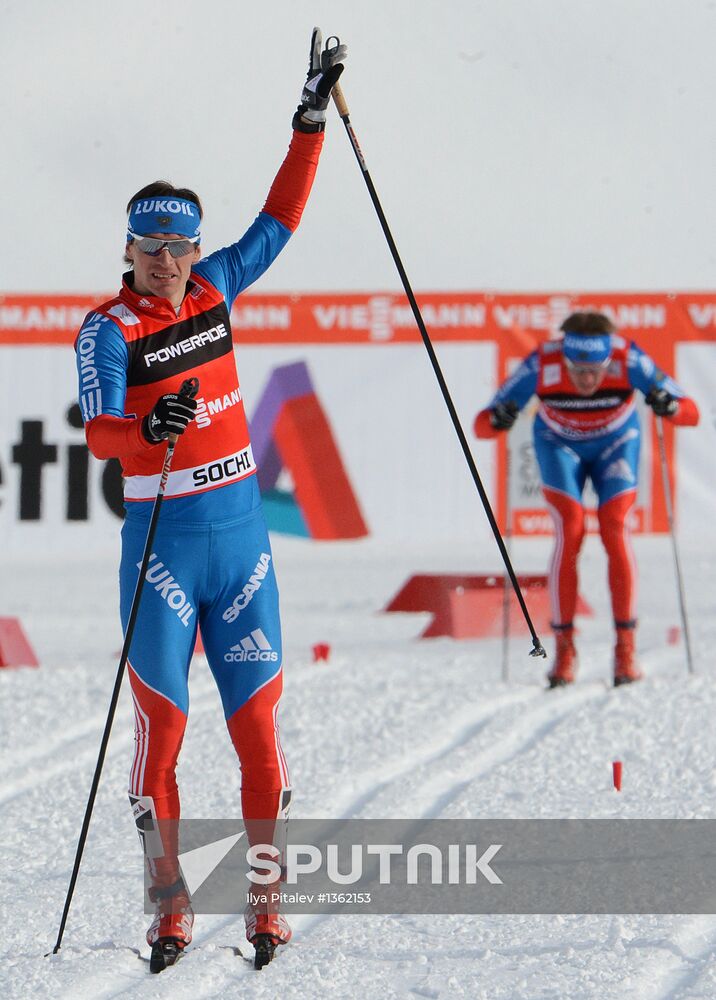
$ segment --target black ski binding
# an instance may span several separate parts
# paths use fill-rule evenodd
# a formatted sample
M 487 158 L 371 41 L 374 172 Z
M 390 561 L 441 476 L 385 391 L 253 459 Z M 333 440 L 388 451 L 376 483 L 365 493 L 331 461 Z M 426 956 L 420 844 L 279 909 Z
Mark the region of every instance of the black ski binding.
M 177 962 L 183 953 L 183 947 L 177 938 L 162 938 L 154 943 L 152 947 L 150 961 L 150 973 L 160 973 Z
M 276 945 L 274 938 L 268 934 L 258 934 L 251 940 L 255 950 L 254 969 L 260 970 L 271 962 L 274 956 Z
M 568 686 L 572 682 L 569 682 L 563 679 L 558 677 L 548 676 L 548 686 L 547 690 L 552 690 L 556 688 L 560 688 Z

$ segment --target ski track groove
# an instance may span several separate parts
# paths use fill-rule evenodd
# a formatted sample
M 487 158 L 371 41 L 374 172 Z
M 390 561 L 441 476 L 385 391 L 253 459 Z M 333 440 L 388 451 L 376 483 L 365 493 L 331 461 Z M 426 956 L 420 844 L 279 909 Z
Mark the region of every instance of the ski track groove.
M 457 736 L 452 735 L 446 740 L 438 741 L 422 752 L 418 750 L 411 750 L 397 758 L 392 763 L 382 764 L 379 770 L 370 771 L 362 783 L 363 790 L 349 799 L 345 800 L 336 811 L 339 815 L 349 818 L 357 817 L 361 810 L 383 791 L 398 781 L 402 781 L 420 767 L 439 761 L 475 737 L 494 720 L 495 711 L 531 700 L 535 697 L 531 691 L 512 691 L 501 695 L 481 709 L 473 705 L 464 707 L 451 718 L 450 725 L 445 727 L 452 732 L 455 724 L 460 727 Z
M 152 975 L 148 970 L 148 957 L 144 958 L 138 950 L 129 946 L 118 946 L 112 951 L 133 952 L 132 958 L 122 955 L 122 967 L 112 970 L 113 983 L 107 986 L 107 971 L 83 979 L 83 991 L 95 1000 L 112 1000 L 117 997 L 134 996 L 155 986 L 162 992 L 151 994 L 155 996 L 190 997 L 194 1000 L 226 995 L 224 991 L 227 986 L 252 971 L 242 955 L 235 955 L 236 965 L 227 970 L 228 974 L 220 985 L 214 979 L 207 991 L 201 989 L 196 982 L 196 976 L 191 976 L 191 981 L 182 985 L 183 973 L 171 968 L 158 975 Z M 178 970 L 185 969 L 185 963 L 194 964 L 192 957 L 193 952 L 239 918 L 232 916 L 206 934 L 198 935 L 178 964 Z M 58 1000 L 77 1000 L 76 987 L 71 987 L 58 995 Z M 119 977 L 125 980 L 120 986 L 117 982 Z M 231 947 L 219 945 L 218 950 Z M 179 976 L 178 982 L 173 982 L 175 975 Z
M 96 733 L 101 733 L 107 714 L 98 713 L 79 723 L 64 729 L 63 736 L 51 743 L 43 742 L 43 746 L 30 749 L 21 754 L 16 754 L 13 747 L 14 765 L 16 769 L 24 768 L 39 761 L 42 762 L 43 758 L 53 758 L 72 742 L 91 736 Z
M 465 787 L 473 780 L 529 750 L 569 716 L 575 707 L 594 700 L 604 701 L 610 696 L 599 684 L 585 687 L 550 693 L 540 688 L 538 693 L 519 691 L 502 695 L 480 710 L 471 706 L 460 711 L 456 716 L 461 720 L 469 714 L 472 721 L 466 724 L 461 721 L 461 729 L 457 735 L 424 753 L 410 752 L 387 767 L 381 767 L 381 776 L 388 770 L 388 776 L 377 782 L 373 782 L 356 796 L 344 803 L 340 813 L 345 817 L 354 817 L 392 785 L 415 776 L 421 768 L 437 766 L 446 758 L 479 737 L 500 719 L 500 710 L 527 702 L 527 708 L 520 717 L 518 730 L 512 728 L 506 733 L 498 736 L 490 745 L 473 756 L 465 770 L 467 777 L 447 784 L 443 775 L 432 779 L 432 785 L 436 787 L 433 805 L 420 808 L 420 818 L 438 817 L 443 808 Z M 446 729 L 454 731 L 454 715 Z
M 672 938 L 660 938 L 655 940 L 635 938 L 623 943 L 625 950 L 659 949 L 661 953 L 656 961 L 652 961 L 631 980 L 629 989 L 634 989 L 636 996 L 648 995 L 651 1000 L 686 1000 L 690 996 L 707 994 L 693 994 L 692 990 L 707 969 L 713 966 L 716 956 L 716 919 L 711 915 L 700 915 L 687 918 L 677 927 Z M 676 957 L 681 964 L 678 969 L 668 968 L 669 956 Z
M 33 791 L 58 777 L 75 770 L 87 759 L 97 759 L 101 737 L 104 727 L 105 716 L 95 716 L 92 724 L 87 723 L 68 734 L 65 739 L 57 741 L 44 753 L 36 752 L 29 757 L 24 757 L 19 767 L 15 768 L 15 773 L 10 771 L 0 792 L 0 805 L 4 805 L 25 794 Z M 201 716 L 215 703 L 215 696 L 211 690 L 193 698 L 191 708 L 193 716 Z M 117 744 L 113 748 L 110 740 L 105 762 L 127 752 L 126 746 Z M 90 736 L 96 737 L 91 744 L 72 751 L 72 745 Z M 37 775 L 38 761 L 41 766 L 41 774 Z M 61 753 L 63 760 L 54 760 Z
M 430 794 L 431 785 L 438 786 L 436 796 L 430 805 L 421 811 L 425 818 L 439 816 L 447 805 L 451 802 L 476 779 L 526 753 L 548 736 L 568 718 L 576 707 L 592 702 L 598 704 L 604 702 L 611 696 L 600 689 L 583 688 L 562 692 L 563 701 L 556 705 L 546 701 L 538 704 L 520 717 L 518 730 L 511 730 L 495 743 L 468 761 L 461 777 L 451 783 L 449 787 L 439 790 L 440 780 L 436 779 L 431 783 L 423 784 L 421 789 L 424 795 Z

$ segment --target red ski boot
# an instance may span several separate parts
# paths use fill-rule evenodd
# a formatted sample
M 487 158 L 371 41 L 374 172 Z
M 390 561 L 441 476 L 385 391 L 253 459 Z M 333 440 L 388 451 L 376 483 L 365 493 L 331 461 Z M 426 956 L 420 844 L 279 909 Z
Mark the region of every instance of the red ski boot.
M 563 626 L 554 626 L 556 643 L 555 662 L 547 678 L 550 689 L 574 683 L 577 666 L 577 655 L 574 643 L 574 630 L 572 624 Z
M 634 682 L 642 679 L 643 675 L 637 664 L 635 648 L 635 629 L 633 625 L 625 626 L 618 625 L 616 629 L 616 641 L 614 653 L 614 686 L 616 687 Z
M 191 942 L 194 917 L 188 893 L 181 879 L 167 887 L 152 887 L 149 891 L 150 898 L 156 905 L 156 912 L 146 936 L 147 941 L 152 947 L 149 972 L 158 973 L 176 962 L 187 945 Z

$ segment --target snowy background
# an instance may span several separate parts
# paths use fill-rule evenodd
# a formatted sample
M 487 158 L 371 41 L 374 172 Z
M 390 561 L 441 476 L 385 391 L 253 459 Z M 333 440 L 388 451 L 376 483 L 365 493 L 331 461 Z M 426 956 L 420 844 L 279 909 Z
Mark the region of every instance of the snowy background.
M 0 164 L 5 228 L 0 279 L 4 291 L 112 291 L 120 276 L 126 199 L 156 176 L 197 188 L 206 203 L 206 249 L 232 241 L 254 217 L 287 145 L 313 23 L 340 35 L 352 52 L 343 82 L 355 127 L 416 289 L 709 289 L 714 275 L 714 2 L 408 2 L 276 2 L 256 8 L 232 2 L 0 2 L 0 107 L 5 151 Z M 543 694 L 544 665 L 529 659 L 525 639 L 512 640 L 510 683 L 499 681 L 499 642 L 416 641 L 426 617 L 377 614 L 411 572 L 498 570 L 476 503 L 470 526 L 458 503 L 454 542 L 422 530 L 411 541 L 378 539 L 319 546 L 285 537 L 274 540 L 284 616 L 286 680 L 281 726 L 300 816 L 712 817 L 716 809 L 713 646 L 714 542 L 705 501 L 714 450 L 707 353 L 699 382 L 705 428 L 680 432 L 680 449 L 704 477 L 680 482 L 680 537 L 698 675 L 687 678 L 683 647 L 666 641 L 679 622 L 668 538 L 636 539 L 642 582 L 639 649 L 648 680 L 630 690 L 610 690 L 611 643 L 602 551 L 593 537 L 582 555 L 582 588 L 597 615 L 580 623 L 581 678 L 573 690 Z M 240 918 L 199 918 L 193 950 L 177 969 L 151 979 L 139 957 L 144 932 L 139 851 L 124 793 L 131 751 L 131 711 L 124 692 L 62 952 L 45 960 L 55 938 L 121 643 L 116 610 L 117 538 L 103 524 L 96 540 L 68 558 L 7 545 L 1 558 L 0 614 L 20 617 L 43 664 L 38 670 L 0 671 L 2 996 L 17 998 L 208 997 L 396 997 L 609 1000 L 703 1000 L 716 994 L 716 917 L 297 917 L 294 942 L 260 975 L 233 953 L 244 937 Z M 342 127 L 332 121 L 313 198 L 299 234 L 262 282 L 261 290 L 392 289 L 399 286 Z M 207 666 L 199 656 L 192 675 L 192 711 L 179 774 L 186 816 L 230 816 L 237 810 L 239 777 Z M 526 539 L 514 547 L 520 571 L 544 572 L 550 542 Z M 460 460 L 445 467 L 440 488 L 464 495 Z M 312 665 L 309 647 L 320 640 L 333 644 L 330 664 Z M 468 385 L 458 363 L 450 371 L 466 413 Z M 624 791 L 611 789 L 612 760 L 624 761 Z M 7 352 L 0 355 L 7 384 L 20 379 Z M 428 483 L 424 509 L 436 502 Z
M 34 238 L 3 245 L 1 283 L 8 291 L 110 291 L 117 285 L 125 226 L 124 206 L 134 191 L 158 176 L 195 188 L 206 202 L 205 248 L 232 242 L 259 210 L 290 138 L 290 121 L 303 81 L 312 24 L 339 35 L 351 48 L 343 83 L 351 117 L 413 283 L 417 289 L 688 289 L 713 287 L 716 148 L 712 110 L 716 73 L 713 60 L 716 8 L 712 0 L 540 0 L 396 0 L 391 1 L 285 0 L 249 5 L 229 0 L 152 0 L 64 0 L 1 0 L 0 114 L 5 152 L 0 163 L 5 231 Z M 393 289 L 399 285 L 342 126 L 336 118 L 329 129 L 317 187 L 296 242 L 263 279 L 262 290 Z

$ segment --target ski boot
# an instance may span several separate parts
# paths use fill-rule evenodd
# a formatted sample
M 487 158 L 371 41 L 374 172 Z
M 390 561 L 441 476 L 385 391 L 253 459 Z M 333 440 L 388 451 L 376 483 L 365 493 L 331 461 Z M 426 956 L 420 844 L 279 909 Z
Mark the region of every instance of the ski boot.
M 574 634 L 573 624 L 554 626 L 556 642 L 555 662 L 547 678 L 550 689 L 568 685 L 574 683 L 577 664 L 577 656 L 573 638 Z
M 290 927 L 285 917 L 279 913 L 257 913 L 249 903 L 245 911 L 246 936 L 248 941 L 254 946 L 255 952 L 254 966 L 258 971 L 272 961 L 277 946 L 288 943 L 292 934 Z
M 180 879 L 168 887 L 151 887 L 149 891 L 150 900 L 156 904 L 156 912 L 146 936 L 147 942 L 151 946 L 150 973 L 158 973 L 176 963 L 181 956 L 185 947 L 191 942 L 194 916 L 189 896 L 183 881 Z
M 635 623 L 616 624 L 616 641 L 614 653 L 614 687 L 635 682 L 642 679 L 643 675 L 638 666 L 635 649 Z

